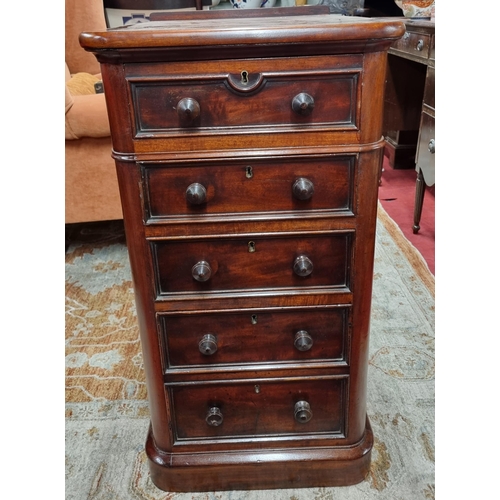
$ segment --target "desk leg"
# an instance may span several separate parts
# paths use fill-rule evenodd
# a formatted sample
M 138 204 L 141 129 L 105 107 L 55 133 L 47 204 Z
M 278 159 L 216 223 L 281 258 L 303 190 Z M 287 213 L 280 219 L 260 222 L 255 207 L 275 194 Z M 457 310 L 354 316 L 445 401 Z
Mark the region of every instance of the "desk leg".
M 413 233 L 417 234 L 421 226 L 419 225 L 421 217 L 425 190 L 425 183 L 423 177 L 422 171 L 420 168 L 418 171 L 416 183 L 415 201 L 414 212 L 414 218 Z

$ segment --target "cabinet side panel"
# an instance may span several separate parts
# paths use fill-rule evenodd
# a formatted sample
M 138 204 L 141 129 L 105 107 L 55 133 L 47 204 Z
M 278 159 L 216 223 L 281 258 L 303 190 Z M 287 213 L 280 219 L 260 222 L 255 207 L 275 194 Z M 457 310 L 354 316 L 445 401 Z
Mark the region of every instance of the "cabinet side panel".
M 113 149 L 115 151 L 125 151 L 130 152 L 134 150 L 133 139 L 132 141 L 133 126 L 127 104 L 130 100 L 128 86 L 124 76 L 124 69 L 122 65 L 108 64 L 101 64 L 101 72 L 110 126 Z
M 357 194 L 357 229 L 353 249 L 352 290 L 354 298 L 352 312 L 352 332 L 350 349 L 351 363 L 349 422 L 348 439 L 354 443 L 361 438 L 365 429 L 366 407 L 366 392 L 372 292 L 374 255 L 377 209 L 378 185 L 379 173 L 383 156 L 383 148 L 368 154 L 361 154 L 359 160 L 359 167 L 356 174 Z
M 360 141 L 362 144 L 372 142 L 374 138 L 379 139 L 382 135 L 382 125 L 384 109 L 384 100 L 387 58 L 387 52 L 374 52 L 372 53 L 366 53 L 364 57 L 364 65 L 362 81 L 361 114 Z
M 170 450 L 171 442 L 169 420 L 169 409 L 166 404 L 163 383 L 159 336 L 155 319 L 153 273 L 149 251 L 149 246 L 146 241 L 142 219 L 143 208 L 141 201 L 142 197 L 140 191 L 140 170 L 135 163 L 128 163 L 116 161 L 116 166 L 123 208 L 127 243 L 132 274 L 139 327 L 151 416 L 152 431 L 156 445 L 162 450 Z

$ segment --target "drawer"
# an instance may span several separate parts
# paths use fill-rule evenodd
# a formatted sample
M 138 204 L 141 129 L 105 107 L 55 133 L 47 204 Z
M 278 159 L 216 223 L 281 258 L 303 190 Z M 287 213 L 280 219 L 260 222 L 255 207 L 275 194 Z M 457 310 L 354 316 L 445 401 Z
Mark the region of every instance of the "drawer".
M 276 436 L 277 439 L 292 435 L 319 434 L 335 434 L 342 438 L 345 427 L 344 411 L 346 396 L 347 375 L 342 378 L 290 380 L 285 379 L 279 382 L 264 380 L 257 380 L 235 383 L 205 384 L 197 386 L 169 386 L 168 390 L 174 407 L 175 435 L 177 440 L 248 438 L 254 440 L 260 437 Z
M 198 367 L 223 367 L 229 365 L 241 365 L 258 363 L 265 366 L 307 361 L 333 361 L 346 363 L 346 353 L 348 314 L 349 308 L 332 306 L 319 308 L 295 308 L 272 310 L 258 310 L 250 309 L 243 312 L 220 312 L 176 315 L 164 314 L 159 316 L 160 327 L 165 348 L 165 365 L 167 370 Z
M 292 236 L 266 235 L 250 235 L 245 237 L 223 238 L 208 238 L 189 240 L 163 240 L 151 242 L 157 282 L 157 288 L 159 296 L 180 293 L 209 293 L 227 291 L 278 289 L 293 287 L 344 287 L 348 285 L 352 232 L 329 232 L 318 235 L 297 233 Z
M 160 164 L 143 165 L 142 173 L 145 187 L 145 218 L 150 221 L 154 219 L 235 214 L 278 213 L 327 211 L 336 212 L 352 212 L 354 156 L 344 157 L 337 158 L 304 159 L 300 158 L 219 162 L 215 164 L 196 164 L 164 166 Z
M 394 43 L 391 48 L 391 52 L 395 50 L 402 52 L 405 54 L 419 58 L 428 60 L 431 42 L 431 34 L 408 31 L 402 37 Z
M 431 186 L 435 184 L 435 118 L 426 113 L 422 113 L 419 139 L 417 149 L 417 160 L 416 168 L 422 170 L 423 175 L 426 185 Z
M 428 65 L 427 70 L 423 100 L 423 104 L 435 109 L 435 68 Z
M 344 58 L 320 58 L 315 66 L 310 57 L 296 60 L 280 59 L 266 59 L 222 61 L 164 65 L 142 67 L 143 71 L 140 77 L 128 76 L 135 117 L 136 137 L 150 138 L 152 134 L 197 135 L 203 134 L 220 135 L 226 130 L 231 133 L 250 132 L 264 128 L 268 133 L 288 129 L 319 126 L 353 130 L 357 128 L 358 96 L 362 59 L 348 60 Z M 140 70 L 131 68 L 136 74 Z

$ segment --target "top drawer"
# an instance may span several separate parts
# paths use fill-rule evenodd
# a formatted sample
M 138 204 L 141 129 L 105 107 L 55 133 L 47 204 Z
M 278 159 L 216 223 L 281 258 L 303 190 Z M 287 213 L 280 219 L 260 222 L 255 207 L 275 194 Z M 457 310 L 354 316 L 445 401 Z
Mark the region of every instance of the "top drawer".
M 359 118 L 362 60 L 359 56 L 299 58 L 295 60 L 277 59 L 261 59 L 175 63 L 140 64 L 127 66 L 127 75 L 133 107 L 136 139 L 184 137 L 196 138 L 240 134 L 272 134 L 295 131 L 305 128 L 313 130 L 355 131 L 359 129 Z
M 415 59 L 422 59 L 427 60 L 429 57 L 429 53 L 431 42 L 431 34 L 407 31 L 404 36 L 395 42 L 391 48 L 391 52 L 396 51 L 401 52 Z

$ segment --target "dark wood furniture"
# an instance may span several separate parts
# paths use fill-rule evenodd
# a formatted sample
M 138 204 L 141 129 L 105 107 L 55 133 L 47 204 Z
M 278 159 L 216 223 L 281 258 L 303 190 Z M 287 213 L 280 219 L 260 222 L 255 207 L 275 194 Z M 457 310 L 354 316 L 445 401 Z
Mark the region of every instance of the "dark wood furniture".
M 386 148 L 391 166 L 396 169 L 405 168 L 414 168 L 417 160 L 417 145 L 419 140 L 424 89 L 427 93 L 434 84 L 433 71 L 428 71 L 428 67 L 434 68 L 434 22 L 424 20 L 420 21 L 401 18 L 405 21 L 406 31 L 404 36 L 393 44 L 389 51 L 384 114 L 384 131 L 387 143 Z
M 435 181 L 435 21 L 405 19 L 406 34 L 389 49 L 384 118 L 384 125 L 390 164 L 395 168 L 415 168 L 417 172 L 413 232 L 417 233 L 420 228 L 420 222 L 426 185 L 433 186 Z
M 362 481 L 368 472 L 373 438 L 366 412 L 366 381 L 378 181 L 384 144 L 382 129 L 383 97 L 387 49 L 405 30 L 402 22 L 318 15 L 154 22 L 97 33 L 82 33 L 80 43 L 100 60 L 110 122 L 135 292 L 151 412 L 151 426 L 146 445 L 152 479 L 159 488 L 169 491 L 201 491 L 349 485 Z
M 416 167 L 417 175 L 415 201 L 413 233 L 417 233 L 420 228 L 420 223 L 425 191 L 425 186 L 433 186 L 435 183 L 435 43 L 434 22 L 430 23 L 421 20 L 418 25 L 424 24 L 431 37 L 427 63 L 426 76 L 420 122 L 416 159 Z

